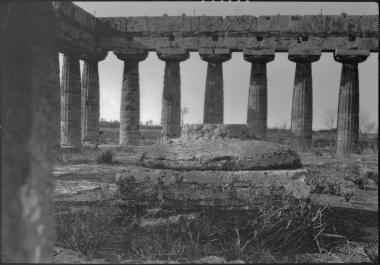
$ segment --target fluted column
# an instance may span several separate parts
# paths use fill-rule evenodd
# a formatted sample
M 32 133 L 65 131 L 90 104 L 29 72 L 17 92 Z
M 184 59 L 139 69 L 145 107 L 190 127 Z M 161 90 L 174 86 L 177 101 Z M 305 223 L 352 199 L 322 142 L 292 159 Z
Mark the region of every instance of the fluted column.
M 336 50 L 334 56 L 335 60 L 342 63 L 342 68 L 339 95 L 337 126 L 337 154 L 340 155 L 357 152 L 358 148 L 359 134 L 359 86 L 358 63 L 365 61 L 369 55 L 369 51 L 353 50 L 355 51 L 345 50 Z
M 120 59 L 124 61 L 123 79 L 121 96 L 120 113 L 120 133 L 119 144 L 123 146 L 132 145 L 139 145 L 139 140 L 140 104 L 139 72 L 138 64 L 147 57 L 148 53 L 146 50 L 134 49 L 121 49 L 113 52 Z
M 55 236 L 52 191 L 52 169 L 58 140 L 59 122 L 59 62 L 55 39 L 56 35 L 54 13 L 50 2 L 21 2 L 16 1 L 1 3 L 3 9 L 7 11 L 7 20 L 2 25 L 0 41 L 0 51 L 1 131 L 1 261 L 5 263 L 33 263 L 40 264 L 53 262 L 53 247 L 55 243 Z
M 165 61 L 165 70 L 163 92 L 162 106 L 161 119 L 162 129 L 161 136 L 163 141 L 172 138 L 176 138 L 180 137 L 181 133 L 181 95 L 180 66 L 180 62 L 185 60 L 189 58 L 189 52 L 183 49 L 167 48 L 169 49 L 161 49 L 157 51 L 158 58 Z
M 205 91 L 204 112 L 203 123 L 208 124 L 223 124 L 224 114 L 224 103 L 223 80 L 223 74 L 222 63 L 229 60 L 231 58 L 231 54 L 229 49 L 200 49 L 199 52 L 201 59 L 208 62 L 207 71 Z
M 312 133 L 313 111 L 312 72 L 311 63 L 320 59 L 320 51 L 316 51 L 312 52 L 308 51 L 290 50 L 288 55 L 289 60 L 295 62 L 296 66 L 294 83 L 291 116 L 291 130 L 297 138 L 297 142 L 301 151 L 308 151 L 312 145 Z
M 97 145 L 99 136 L 99 124 L 100 108 L 99 103 L 100 99 L 99 88 L 99 83 L 98 62 L 105 59 L 107 52 L 101 52 L 98 54 L 91 54 L 87 53 L 84 58 L 82 73 L 82 143 L 89 142 Z
M 243 51 L 244 59 L 249 62 L 251 62 L 251 71 L 249 89 L 248 99 L 247 118 L 247 124 L 255 135 L 256 136 L 264 138 L 266 136 L 267 128 L 267 83 L 266 64 L 274 59 L 274 50 L 270 49 L 266 50 L 259 50 L 247 49 Z
M 63 54 L 63 58 L 61 80 L 61 146 L 81 146 L 81 86 L 80 71 L 79 56 L 75 53 L 70 53 L 69 49 L 67 52 Z

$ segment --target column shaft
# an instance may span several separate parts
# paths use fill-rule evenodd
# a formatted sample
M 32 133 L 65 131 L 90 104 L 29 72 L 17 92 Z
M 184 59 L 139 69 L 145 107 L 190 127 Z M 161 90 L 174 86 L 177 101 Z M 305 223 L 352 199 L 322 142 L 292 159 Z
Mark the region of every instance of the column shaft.
M 83 113 L 82 121 L 82 141 L 85 142 L 97 143 L 99 136 L 99 113 L 100 109 L 99 104 L 99 81 L 98 66 L 98 62 L 88 62 L 84 61 L 83 67 L 82 78 L 82 115 Z
M 7 21 L 3 24 L 0 51 L 0 55 L 1 119 L 1 155 L 2 159 L 1 172 L 1 260 L 6 263 L 52 263 L 52 250 L 55 239 L 54 219 L 51 194 L 52 190 L 52 166 L 58 141 L 59 115 L 59 66 L 58 53 L 55 46 L 55 40 L 54 15 L 51 3 L 45 2 L 13 2 L 4 4 L 5 9 L 10 12 Z
M 139 76 L 138 61 L 124 61 L 124 65 L 123 78 L 121 98 L 120 117 L 120 145 L 139 145 L 139 132 L 140 110 L 140 99 L 139 80 Z
M 73 56 L 63 54 L 63 59 L 61 81 L 61 146 L 80 146 L 81 144 L 81 93 L 80 70 L 79 59 Z
M 359 91 L 358 68 L 358 64 L 353 62 L 351 63 L 343 63 L 341 77 L 339 95 L 338 115 L 337 126 L 337 153 L 339 154 L 352 153 L 357 151 L 359 138 Z
M 181 93 L 180 70 L 180 66 L 178 61 L 166 61 L 165 67 L 164 84 L 163 90 L 162 109 L 161 117 L 162 129 L 162 134 L 163 140 L 170 138 L 176 138 L 180 136 L 181 132 Z
M 252 129 L 255 135 L 261 137 L 265 137 L 267 129 L 267 81 L 266 66 L 266 62 L 252 62 L 250 80 L 248 100 L 247 119 L 247 123 Z
M 312 143 L 312 130 L 313 108 L 312 78 L 312 70 L 310 62 L 297 62 L 296 67 L 294 83 L 293 98 L 292 104 L 291 121 L 291 131 L 295 134 L 298 139 L 300 146 L 302 150 L 306 150 L 311 147 Z
M 224 110 L 224 104 L 223 81 L 223 77 L 222 62 L 208 62 L 207 70 L 206 83 L 205 93 L 204 110 L 204 114 L 203 123 L 208 124 L 223 124 Z

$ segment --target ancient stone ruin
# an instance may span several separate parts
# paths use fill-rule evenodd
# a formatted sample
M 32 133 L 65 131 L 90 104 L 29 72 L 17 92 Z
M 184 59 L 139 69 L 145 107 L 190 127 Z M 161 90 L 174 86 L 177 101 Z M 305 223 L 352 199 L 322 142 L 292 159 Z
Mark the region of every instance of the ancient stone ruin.
M 290 60 L 296 63 L 292 116 L 292 131 L 306 148 L 311 144 L 312 104 L 312 79 L 311 64 L 320 58 L 321 52 L 334 52 L 334 60 L 343 63 L 339 97 L 337 148 L 339 154 L 355 152 L 358 140 L 359 89 L 358 64 L 366 59 L 370 52 L 378 52 L 378 16 L 322 15 L 288 16 L 241 16 L 215 17 L 205 16 L 97 18 L 69 2 L 15 2 L 0 4 L 1 44 L 0 82 L 1 86 L 2 213 L 1 217 L 2 243 L 2 260 L 6 262 L 50 262 L 54 240 L 54 229 L 51 202 L 51 172 L 55 148 L 59 146 L 79 146 L 86 142 L 96 142 L 99 128 L 99 81 L 98 64 L 111 50 L 124 64 L 120 120 L 120 145 L 139 145 L 139 78 L 138 63 L 147 57 L 148 52 L 155 51 L 166 64 L 164 84 L 162 118 L 163 127 L 162 136 L 166 140 L 180 137 L 180 62 L 186 60 L 189 52 L 199 52 L 200 58 L 209 64 L 207 69 L 204 124 L 223 124 L 223 79 L 222 64 L 231 58 L 231 52 L 242 52 L 245 60 L 252 62 L 247 123 L 255 136 L 264 137 L 266 132 L 267 104 L 266 63 L 274 59 L 276 52 L 288 52 Z M 218 139 L 220 132 L 210 141 L 194 140 L 191 145 L 175 140 L 167 145 L 155 146 L 139 158 L 147 177 L 171 171 L 170 178 L 173 182 L 193 179 L 205 179 L 209 188 L 211 179 L 230 185 L 237 174 L 250 185 L 260 185 L 250 182 L 250 169 L 277 168 L 283 170 L 300 168 L 297 153 L 275 144 L 264 144 L 254 140 Z M 261 179 L 289 182 L 289 176 L 282 178 L 261 175 Z M 63 53 L 62 77 L 59 81 L 58 52 Z M 179 166 L 190 170 L 175 178 Z M 236 133 L 232 128 L 218 130 L 227 135 Z M 197 192 L 189 199 L 202 200 L 202 192 Z M 79 60 L 85 61 L 81 79 Z M 157 157 L 159 148 L 165 148 L 163 157 Z M 256 198 L 259 194 L 251 194 L 246 199 Z M 226 156 L 218 153 L 229 148 Z M 190 189 L 183 189 L 183 197 Z M 183 159 L 172 159 L 176 154 Z M 188 137 L 195 137 L 193 132 Z M 264 194 L 268 191 L 263 187 Z

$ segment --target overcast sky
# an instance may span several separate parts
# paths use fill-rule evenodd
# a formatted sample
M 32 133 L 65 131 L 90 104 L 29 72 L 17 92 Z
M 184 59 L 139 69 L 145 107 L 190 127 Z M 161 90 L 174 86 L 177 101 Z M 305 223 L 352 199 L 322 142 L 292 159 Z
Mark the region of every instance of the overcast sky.
M 338 15 L 344 13 L 355 15 L 378 15 L 378 7 L 376 3 L 338 3 L 316 2 L 312 3 L 296 2 L 221 2 L 217 3 L 185 2 L 74 2 L 80 7 L 97 16 L 160 16 L 164 14 L 171 15 L 217 15 L 221 16 L 234 15 L 296 15 L 313 15 L 322 13 L 326 15 Z M 285 122 L 290 127 L 290 114 L 295 67 L 295 63 L 289 61 L 286 53 L 276 53 L 275 60 L 267 64 L 268 86 L 268 127 L 282 126 Z M 323 53 L 320 60 L 312 64 L 313 78 L 313 130 L 325 129 L 324 114 L 327 110 L 337 110 L 341 64 L 334 61 L 332 53 Z M 224 110 L 224 123 L 246 123 L 247 99 L 251 65 L 243 59 L 242 53 L 234 52 L 230 60 L 223 64 L 225 105 Z M 185 123 L 201 123 L 203 119 L 203 106 L 207 63 L 201 60 L 196 52 L 192 52 L 189 59 L 181 63 L 181 105 L 189 109 L 189 113 L 185 117 Z M 150 52 L 148 58 L 139 64 L 140 76 L 141 104 L 141 121 L 153 120 L 157 125 L 160 121 L 164 69 L 165 63 L 158 59 L 156 53 Z M 119 120 L 123 62 L 117 59 L 111 51 L 108 57 L 99 64 L 100 80 L 100 117 L 109 120 Z M 378 117 L 378 54 L 372 53 L 365 62 L 359 64 L 360 96 L 360 112 L 368 115 L 370 120 L 377 123 Z

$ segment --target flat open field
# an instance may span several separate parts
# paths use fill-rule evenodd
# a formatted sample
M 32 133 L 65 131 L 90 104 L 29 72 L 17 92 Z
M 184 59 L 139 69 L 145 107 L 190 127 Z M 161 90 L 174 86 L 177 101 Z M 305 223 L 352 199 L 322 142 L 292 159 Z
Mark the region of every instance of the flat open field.
M 305 181 L 311 188 L 310 199 L 300 200 L 284 197 L 272 204 L 263 206 L 255 211 L 236 209 L 225 210 L 204 207 L 183 210 L 127 204 L 120 199 L 120 188 L 115 181 L 116 176 L 135 163 L 139 147 L 127 148 L 106 145 L 95 148 L 84 148 L 80 150 L 59 150 L 54 173 L 55 190 L 54 197 L 58 236 L 55 261 L 69 263 L 77 262 L 126 263 L 188 262 L 211 263 L 234 262 L 238 263 L 285 262 L 297 263 L 310 262 L 378 262 L 378 154 L 353 155 L 345 159 L 339 159 L 327 152 L 300 153 L 303 166 L 307 171 Z

